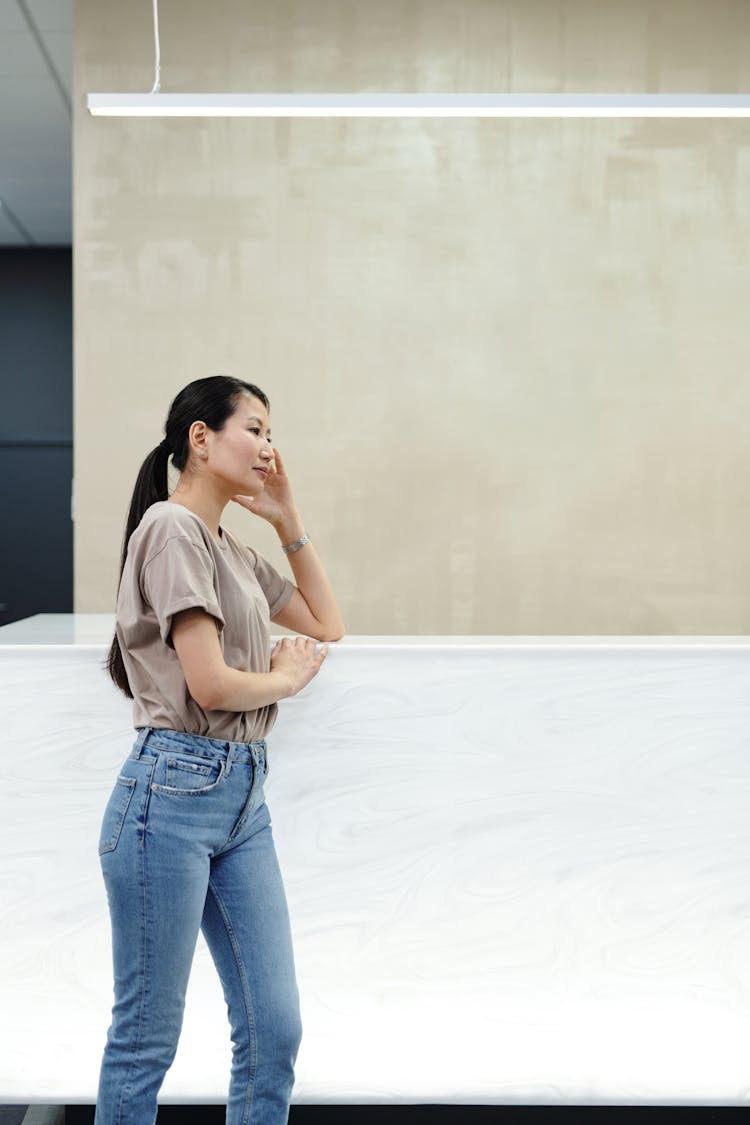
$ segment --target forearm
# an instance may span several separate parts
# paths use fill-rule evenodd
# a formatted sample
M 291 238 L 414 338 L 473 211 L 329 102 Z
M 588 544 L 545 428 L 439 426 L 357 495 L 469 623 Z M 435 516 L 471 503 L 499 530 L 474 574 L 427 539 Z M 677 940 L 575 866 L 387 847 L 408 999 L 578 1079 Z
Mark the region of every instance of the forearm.
M 315 618 L 323 625 L 328 635 L 336 639 L 344 634 L 345 626 L 336 600 L 320 559 L 311 540 L 298 550 L 291 553 L 286 556 L 292 570 L 296 584 Z M 286 546 L 298 539 L 305 533 L 304 524 L 298 512 L 280 523 L 274 525 L 282 545 Z
M 276 702 L 293 694 L 291 679 L 276 669 L 266 673 L 256 673 L 244 672 L 224 665 L 211 698 L 210 710 L 239 711 L 251 711 Z

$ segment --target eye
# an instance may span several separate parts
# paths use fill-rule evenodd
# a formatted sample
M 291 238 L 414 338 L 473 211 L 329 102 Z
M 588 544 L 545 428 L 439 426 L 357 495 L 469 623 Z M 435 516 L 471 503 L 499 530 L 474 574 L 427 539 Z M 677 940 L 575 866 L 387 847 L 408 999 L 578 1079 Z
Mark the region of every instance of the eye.
M 252 432 L 259 435 L 261 431 L 259 427 L 251 427 L 251 432 Z

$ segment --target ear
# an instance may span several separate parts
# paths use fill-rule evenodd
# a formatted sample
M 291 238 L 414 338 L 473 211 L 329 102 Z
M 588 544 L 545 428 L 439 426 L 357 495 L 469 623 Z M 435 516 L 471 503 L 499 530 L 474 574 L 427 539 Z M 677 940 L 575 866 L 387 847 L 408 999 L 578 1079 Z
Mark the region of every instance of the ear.
M 192 422 L 189 431 L 189 447 L 196 456 L 203 459 L 207 456 L 206 441 L 208 428 L 202 420 Z

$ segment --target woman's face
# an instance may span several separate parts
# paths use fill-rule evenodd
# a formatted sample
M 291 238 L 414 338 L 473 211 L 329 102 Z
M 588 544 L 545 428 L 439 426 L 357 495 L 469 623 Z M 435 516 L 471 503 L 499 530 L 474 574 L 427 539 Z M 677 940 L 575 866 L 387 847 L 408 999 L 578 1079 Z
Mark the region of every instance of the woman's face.
M 223 430 L 217 432 L 206 430 L 205 437 L 208 458 L 200 458 L 210 471 L 224 481 L 230 494 L 252 495 L 265 485 L 267 475 L 275 470 L 268 413 L 262 402 L 253 396 L 242 394 L 239 399 L 234 414 L 227 419 Z

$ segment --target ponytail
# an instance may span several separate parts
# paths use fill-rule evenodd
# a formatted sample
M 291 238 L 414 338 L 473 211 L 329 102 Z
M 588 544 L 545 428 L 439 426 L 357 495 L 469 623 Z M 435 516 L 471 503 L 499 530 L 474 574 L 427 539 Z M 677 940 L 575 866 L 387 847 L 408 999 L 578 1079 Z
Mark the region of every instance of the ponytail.
M 124 569 L 130 537 L 139 524 L 145 512 L 154 502 L 168 500 L 168 486 L 167 465 L 170 454 L 165 444 L 161 443 L 145 459 L 138 474 L 131 502 L 122 543 L 118 587 Z M 116 632 L 105 663 L 106 670 L 115 684 L 129 699 L 133 698 Z

